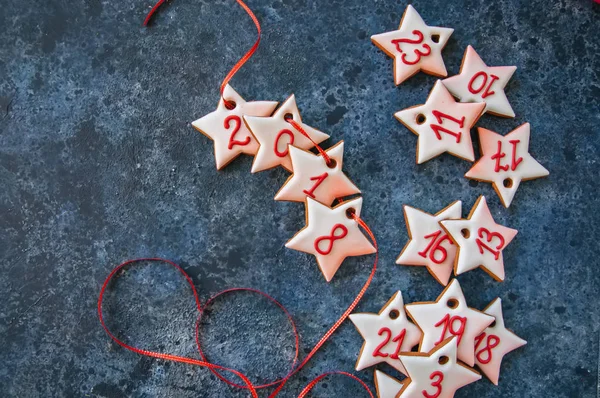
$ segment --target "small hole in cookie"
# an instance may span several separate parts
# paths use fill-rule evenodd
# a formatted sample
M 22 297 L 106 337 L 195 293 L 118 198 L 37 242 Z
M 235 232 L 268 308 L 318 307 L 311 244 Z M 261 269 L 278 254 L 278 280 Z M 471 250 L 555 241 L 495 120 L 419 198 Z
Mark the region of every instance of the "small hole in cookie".
M 228 110 L 232 110 L 236 108 L 236 102 L 224 99 L 224 102 L 225 106 Z
M 442 356 L 438 359 L 438 363 L 441 365 L 445 365 L 444 364 L 448 363 L 449 359 L 449 357 L 447 356 Z
M 326 164 L 330 169 L 334 169 L 337 165 L 337 163 L 334 159 L 330 158 L 328 163 L 327 161 Z
M 346 210 L 346 214 L 347 218 L 352 219 L 354 219 L 356 212 L 357 211 L 353 208 L 349 208 Z
M 496 323 L 495 319 L 488 327 L 495 327 Z
M 293 120 L 293 114 L 289 113 L 287 113 L 284 115 L 284 119 L 287 120 Z
M 398 310 L 394 309 L 389 312 L 389 317 L 393 320 L 397 319 L 399 316 L 400 315 Z
M 423 125 L 421 124 L 425 123 L 426 119 L 425 115 L 421 114 L 418 114 L 416 117 L 416 123 L 419 125 Z
M 456 299 L 452 298 L 448 300 L 446 304 L 449 308 L 454 309 L 456 309 L 457 308 L 459 303 L 458 302 Z
M 513 180 L 511 178 L 507 178 L 503 180 L 503 186 L 506 188 L 511 188 L 513 185 Z
M 418 344 L 416 345 L 411 348 L 411 352 L 419 352 L 419 346 Z
M 431 40 L 435 43 L 439 43 L 440 37 L 439 35 L 435 34 L 431 36 Z
M 470 231 L 467 229 L 465 228 L 461 230 L 461 233 L 464 238 L 467 239 L 470 237 Z

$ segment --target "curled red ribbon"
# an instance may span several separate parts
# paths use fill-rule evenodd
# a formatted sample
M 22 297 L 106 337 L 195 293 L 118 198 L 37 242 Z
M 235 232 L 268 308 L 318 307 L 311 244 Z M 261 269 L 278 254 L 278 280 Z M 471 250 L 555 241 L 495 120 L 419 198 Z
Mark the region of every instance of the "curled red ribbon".
M 279 393 L 289 379 L 304 367 L 314 355 L 345 320 L 358 304 L 364 295 L 372 280 L 376 271 L 378 259 L 378 252 L 376 254 L 372 270 L 367 280 L 353 301 L 340 317 L 321 338 L 302 362 L 296 367 L 299 350 L 299 336 L 293 318 L 283 305 L 267 294 L 256 289 L 244 288 L 234 288 L 225 290 L 213 296 L 202 306 L 192 280 L 186 272 L 177 264 L 169 260 L 158 258 L 143 258 L 126 261 L 112 270 L 103 283 L 98 300 L 98 315 L 102 327 L 113 341 L 124 348 L 141 355 L 167 360 L 205 367 L 209 369 L 223 381 L 232 386 L 249 390 L 253 397 L 258 398 L 256 390 L 277 385 L 277 387 L 268 397 L 274 397 Z M 202 360 L 195 359 L 141 349 L 132 346 L 122 341 L 111 332 L 105 322 L 102 310 L 102 305 L 105 292 L 113 277 L 126 266 L 140 262 L 164 262 L 174 267 L 184 276 L 192 291 L 199 314 L 196 324 L 196 342 Z M 268 299 L 284 311 L 292 327 L 295 338 L 295 356 L 289 374 L 277 380 L 256 386 L 244 375 L 237 370 L 209 362 L 201 349 L 199 338 L 200 334 L 199 329 L 202 313 L 214 300 L 224 294 L 239 291 L 246 291 L 259 294 Z M 373 396 L 367 385 L 354 375 L 345 372 L 337 371 L 325 373 L 312 380 L 302 391 L 298 397 L 303 397 L 311 390 L 324 378 L 332 374 L 341 374 L 356 379 L 372 398 Z M 374 235 L 367 225 L 353 212 L 352 217 L 367 233 L 377 250 L 377 245 Z M 245 385 L 237 384 L 226 378 L 218 372 L 219 370 L 232 373 L 241 378 Z

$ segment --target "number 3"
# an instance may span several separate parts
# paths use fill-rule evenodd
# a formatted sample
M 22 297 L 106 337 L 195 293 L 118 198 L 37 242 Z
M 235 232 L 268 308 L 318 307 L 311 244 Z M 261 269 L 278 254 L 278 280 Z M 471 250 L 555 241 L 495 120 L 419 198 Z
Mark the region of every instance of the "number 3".
M 442 391 L 442 383 L 444 378 L 444 374 L 443 373 L 439 371 L 434 371 L 436 372 L 431 373 L 429 377 L 432 382 L 431 381 L 431 386 L 436 388 L 436 392 L 434 394 L 430 394 L 425 390 L 422 391 L 423 396 L 427 398 L 435 398 L 439 397 Z

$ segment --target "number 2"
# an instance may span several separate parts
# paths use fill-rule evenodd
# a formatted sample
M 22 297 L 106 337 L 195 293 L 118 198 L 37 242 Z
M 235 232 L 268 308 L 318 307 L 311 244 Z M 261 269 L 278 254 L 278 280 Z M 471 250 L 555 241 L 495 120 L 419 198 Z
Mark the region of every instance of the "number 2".
M 387 345 L 392 335 L 392 331 L 386 327 L 382 327 L 377 334 L 380 336 L 386 334 L 384 341 L 379 344 L 372 353 L 373 357 L 388 357 L 392 359 L 399 359 L 398 355 L 400 352 L 404 337 L 406 333 L 406 329 L 402 329 L 402 331 L 396 336 L 391 341 L 397 343 L 396 349 L 394 353 L 390 354 L 381 352 L 381 349 Z
M 241 125 L 241 120 L 239 116 L 235 115 L 231 115 L 224 119 L 224 128 L 229 130 L 232 120 L 235 125 L 229 139 L 228 148 L 230 151 L 236 145 L 240 146 L 244 146 L 249 144 L 252 139 L 248 136 L 242 141 L 235 140 L 236 135 L 240 129 Z

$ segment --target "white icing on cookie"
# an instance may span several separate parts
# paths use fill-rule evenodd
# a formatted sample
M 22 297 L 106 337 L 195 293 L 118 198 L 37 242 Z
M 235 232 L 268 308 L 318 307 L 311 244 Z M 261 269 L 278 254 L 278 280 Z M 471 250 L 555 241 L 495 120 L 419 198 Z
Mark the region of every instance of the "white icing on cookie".
M 441 154 L 446 152 L 469 161 L 474 161 L 474 156 L 470 130 L 477 121 L 485 108 L 485 103 L 458 103 L 438 79 L 425 104 L 411 107 L 395 113 L 395 117 L 409 129 L 418 136 L 417 159 L 417 164 L 421 164 Z
M 249 115 L 263 117 L 270 116 L 276 108 L 278 103 L 274 101 L 258 101 L 246 102 L 231 86 L 226 85 L 222 97 L 219 102 L 216 110 L 192 122 L 192 126 L 209 138 L 214 141 L 214 150 L 217 169 L 221 169 L 241 154 L 256 155 L 259 145 L 243 122 L 243 116 Z M 235 108 L 230 110 L 225 105 L 224 99 L 235 103 Z
M 442 57 L 441 52 L 454 30 L 450 28 L 427 26 L 412 5 L 408 5 L 400 23 L 399 30 L 378 34 L 371 37 L 372 42 L 394 60 L 394 82 L 398 85 L 420 71 L 433 75 L 443 77 L 448 75 Z
M 486 182 L 491 182 L 505 207 L 509 207 L 521 182 L 547 176 L 549 172 L 529 154 L 530 130 L 530 123 L 525 123 L 505 136 L 483 128 L 478 128 L 482 156 L 464 176 L 468 178 Z
M 453 398 L 457 389 L 481 379 L 481 375 L 469 367 L 457 361 L 457 352 L 456 337 L 446 339 L 427 354 L 421 353 L 413 353 L 400 356 L 409 374 L 409 378 L 405 383 L 397 398 Z
M 379 370 L 375 370 L 375 384 L 378 398 L 395 398 L 402 388 L 403 387 L 403 383 Z
M 510 66 L 488 67 L 474 50 L 472 46 L 469 45 L 466 50 L 460 70 L 459 74 L 443 80 L 443 83 L 450 92 L 462 102 L 485 102 L 486 105 L 485 112 L 500 116 L 509 117 L 514 118 L 515 114 L 505 94 L 504 89 L 516 69 L 516 66 Z
M 326 205 L 330 205 L 335 199 L 360 193 L 360 191 L 342 171 L 344 142 L 340 141 L 339 143 L 325 151 L 333 162 L 329 167 L 323 157 L 290 145 L 289 148 L 293 173 L 284 184 L 276 195 L 274 200 L 285 201 L 304 202 L 306 197 L 308 196 Z
M 322 204 L 307 196 L 306 209 L 307 225 L 288 241 L 285 246 L 292 249 L 315 255 L 316 259 L 321 271 L 328 282 L 331 280 L 345 258 L 351 256 L 357 256 L 375 253 L 376 249 L 362 233 L 357 222 L 347 216 L 346 212 L 352 209 L 359 217 L 362 205 L 362 197 L 347 201 L 333 208 Z
M 495 323 L 487 327 L 481 335 L 476 339 L 475 350 L 475 363 L 494 384 L 498 385 L 501 362 L 506 354 L 528 343 L 516 335 L 505 327 L 502 311 L 501 298 L 497 298 L 489 304 L 483 312 L 495 317 Z
M 303 124 L 297 107 L 294 95 L 291 95 L 271 117 L 244 117 L 244 121 L 260 145 L 252 166 L 252 173 L 269 169 L 280 165 L 289 171 L 292 171 L 291 159 L 289 155 L 288 144 L 307 150 L 315 145 L 284 118 L 290 114 L 294 121 L 298 123 L 312 139 L 312 140 L 318 144 L 327 139 L 328 135 L 313 128 L 305 124 Z
M 505 280 L 505 274 L 503 258 L 503 250 L 513 239 L 519 231 L 497 224 L 494 220 L 489 210 L 485 197 L 481 196 L 474 205 L 467 219 L 441 221 L 440 224 L 458 246 L 458 253 L 455 265 L 455 274 L 459 275 L 465 272 L 481 267 L 496 280 L 501 281 Z
M 419 344 L 422 334 L 419 328 L 410 322 L 405 313 L 402 294 L 399 290 L 384 306 L 378 314 L 368 313 L 356 313 L 349 316 L 364 340 L 356 365 L 356 370 L 361 370 L 382 362 L 387 363 L 401 372 L 407 374 L 398 356 L 401 352 L 410 352 L 413 347 Z
M 468 307 L 458 280 L 453 279 L 440 295 L 435 302 L 413 303 L 405 306 L 407 312 L 410 317 L 423 332 L 423 338 L 419 347 L 419 352 L 428 352 L 447 338 L 452 336 L 456 337 L 458 346 L 458 358 L 471 366 L 475 364 L 474 340 L 486 327 L 494 321 L 493 317 Z M 405 367 L 409 370 L 407 364 L 403 362 Z
M 431 275 L 442 285 L 446 286 L 452 273 L 456 255 L 457 247 L 438 223 L 443 220 L 461 218 L 462 202 L 458 200 L 434 215 L 430 214 L 409 206 L 404 206 L 404 213 L 410 240 L 405 246 L 395 264 L 426 266 Z

